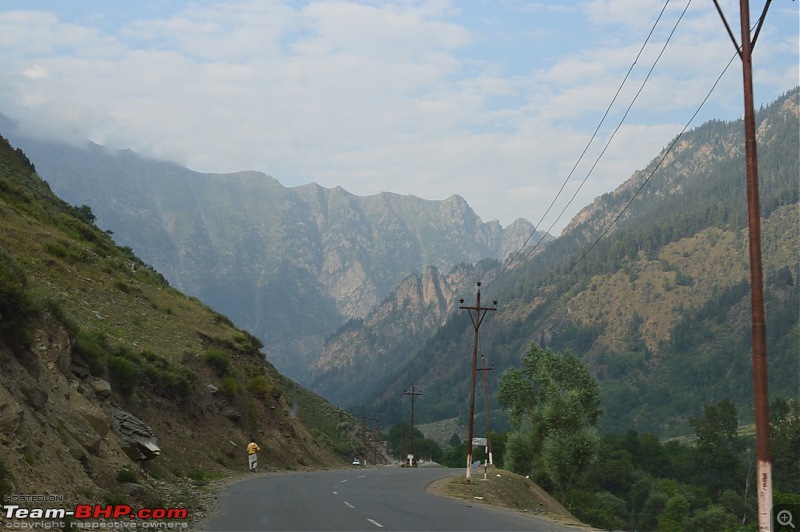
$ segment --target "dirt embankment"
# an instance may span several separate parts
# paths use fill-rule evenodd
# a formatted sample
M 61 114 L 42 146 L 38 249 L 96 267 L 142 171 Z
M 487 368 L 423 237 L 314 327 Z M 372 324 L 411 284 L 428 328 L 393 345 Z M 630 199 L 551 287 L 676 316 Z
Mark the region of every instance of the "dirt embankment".
M 505 470 L 495 468 L 488 471 L 485 476 L 483 470 L 473 475 L 472 483 L 467 483 L 464 477 L 451 477 L 435 481 L 428 486 L 427 491 L 437 495 L 449 497 L 474 503 L 496 506 L 520 512 L 533 514 L 560 524 L 590 529 L 587 525 L 581 522 L 541 488 L 528 478 Z

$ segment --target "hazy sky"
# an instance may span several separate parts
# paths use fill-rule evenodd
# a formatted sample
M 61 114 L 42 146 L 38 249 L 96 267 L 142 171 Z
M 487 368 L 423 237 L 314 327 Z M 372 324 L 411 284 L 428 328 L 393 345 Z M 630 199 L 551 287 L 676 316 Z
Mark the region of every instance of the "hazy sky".
M 498 218 L 504 226 L 521 216 L 537 224 L 583 151 L 666 3 L 665 11 L 600 132 L 540 228 L 558 232 L 577 211 L 642 168 L 680 132 L 734 54 L 733 45 L 711 0 L 676 0 L 303 1 L 51 0 L 2 0 L 0 11 L 0 112 L 20 121 L 28 132 L 77 141 L 88 139 L 113 148 L 130 148 L 149 156 L 172 160 L 202 172 L 264 171 L 288 187 L 314 182 L 365 196 L 387 191 L 439 200 L 459 193 L 485 221 Z M 754 53 L 756 103 L 768 103 L 798 83 L 798 1 L 773 1 Z M 736 58 L 693 126 L 712 118 L 734 120 L 743 113 L 741 62 Z M 560 222 L 557 217 L 597 159 L 658 56 L 685 8 L 686 12 L 618 133 Z M 731 27 L 739 40 L 739 1 L 721 1 Z M 763 0 L 750 3 L 753 24 L 763 8 Z

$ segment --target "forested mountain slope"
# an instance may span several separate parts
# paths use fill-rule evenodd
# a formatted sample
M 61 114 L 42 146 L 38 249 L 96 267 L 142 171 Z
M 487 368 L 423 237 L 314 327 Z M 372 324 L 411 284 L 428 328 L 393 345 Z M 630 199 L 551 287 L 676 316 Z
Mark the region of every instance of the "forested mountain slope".
M 498 310 L 485 318 L 481 353 L 500 370 L 515 365 L 532 340 L 557 350 L 572 349 L 588 361 L 601 383 L 605 430 L 639 429 L 668 434 L 685 432 L 687 416 L 699 414 L 704 402 L 728 397 L 735 402 L 744 422 L 752 416 L 752 387 L 743 123 L 712 121 L 688 132 L 616 190 L 601 197 L 582 211 L 555 241 L 522 265 L 515 265 L 499 278 L 484 277 L 483 301 L 499 300 Z M 798 215 L 798 92 L 796 88 L 757 113 L 758 140 L 770 382 L 771 395 L 797 396 L 800 375 L 798 313 L 800 306 Z M 416 404 L 420 421 L 458 415 L 467 401 L 472 327 L 464 311 L 448 321 L 405 367 L 400 378 L 363 403 L 366 410 L 374 402 L 376 415 L 400 420 L 407 416 L 401 389 L 413 381 L 426 390 L 427 397 Z M 589 249 L 635 195 L 615 226 Z M 474 290 L 460 295 L 469 302 L 474 300 Z

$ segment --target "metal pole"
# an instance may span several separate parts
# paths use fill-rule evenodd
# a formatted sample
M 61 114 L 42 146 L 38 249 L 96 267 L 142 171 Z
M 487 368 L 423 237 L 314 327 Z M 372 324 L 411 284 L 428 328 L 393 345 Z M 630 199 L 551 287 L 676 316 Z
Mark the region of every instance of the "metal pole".
M 750 34 L 749 0 L 740 0 L 742 46 L 741 57 L 743 65 L 745 146 L 748 212 L 752 321 L 752 359 L 753 367 L 758 487 L 758 509 L 760 530 L 771 530 L 772 488 L 771 455 L 770 450 L 766 334 L 761 249 L 760 207 L 759 199 L 757 149 L 753 89 L 752 66 L 752 46 Z
M 477 290 L 476 303 L 475 307 L 467 307 L 463 306 L 463 299 L 459 300 L 462 304 L 459 308 L 468 310 L 474 329 L 474 341 L 472 362 L 470 402 L 470 407 L 468 427 L 467 454 L 466 481 L 471 484 L 472 445 L 474 422 L 474 410 L 477 364 L 477 357 L 479 338 L 479 329 L 483 318 L 488 310 L 496 310 L 496 308 L 486 307 L 481 307 L 480 302 L 480 289 L 481 283 L 477 282 Z M 474 316 L 471 311 L 475 311 Z
M 772 0 L 766 1 L 753 38 L 750 37 L 749 0 L 740 0 L 740 24 L 742 44 L 738 45 L 717 0 L 713 0 L 742 61 L 743 75 L 746 182 L 748 209 L 748 225 L 751 292 L 752 354 L 756 432 L 757 492 L 759 529 L 765 531 L 772 529 L 771 513 L 773 505 L 771 459 L 769 435 L 769 415 L 766 336 L 761 248 L 760 209 L 758 182 L 758 170 L 752 68 L 752 52 Z

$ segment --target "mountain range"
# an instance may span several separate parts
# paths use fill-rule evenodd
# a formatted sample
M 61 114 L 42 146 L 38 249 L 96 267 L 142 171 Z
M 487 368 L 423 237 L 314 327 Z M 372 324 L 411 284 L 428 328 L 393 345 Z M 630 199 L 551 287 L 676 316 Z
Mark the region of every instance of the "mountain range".
M 129 247 L 168 279 L 172 286 L 205 302 L 263 340 L 270 360 L 283 373 L 305 385 L 325 338 L 348 320 L 362 318 L 407 276 L 431 265 L 445 271 L 460 263 L 473 263 L 485 258 L 502 258 L 517 250 L 534 231 L 533 225 L 521 218 L 504 229 L 497 221 L 483 222 L 462 198 L 455 195 L 441 201 L 385 193 L 359 198 L 339 187 L 330 190 L 314 184 L 288 188 L 264 173 L 202 174 L 170 163 L 145 159 L 130 151 L 110 152 L 90 142 L 76 146 L 17 135 L 15 125 L 7 117 L 0 122 L 10 139 L 32 159 L 38 172 L 58 196 L 73 205 L 89 204 L 100 226 L 112 232 L 117 242 Z
M 582 210 L 556 240 L 535 232 L 529 243 L 543 244 L 521 249 L 535 228 L 523 219 L 504 229 L 496 222 L 483 223 L 459 196 L 438 202 L 384 193 L 366 198 L 312 184 L 288 189 L 263 173 L 199 174 L 173 164 L 145 160 L 131 152 L 110 153 L 97 146 L 72 147 L 9 134 L 21 146 L 56 193 L 74 205 L 89 204 L 101 227 L 111 231 L 118 242 L 131 248 L 176 286 L 202 300 L 263 340 L 268 358 L 283 372 L 338 404 L 391 422 L 408 417 L 403 391 L 414 383 L 426 393 L 417 403 L 419 421 L 453 418 L 464 426 L 464 405 L 470 378 L 471 324 L 458 299 L 473 300 L 477 281 L 482 281 L 483 300 L 499 302 L 485 322 L 481 353 L 496 370 L 491 379 L 516 363 L 531 341 L 557 349 L 572 349 L 585 358 L 600 381 L 605 411 L 603 430 L 646 430 L 665 435 L 685 433 L 689 416 L 699 414 L 704 402 L 729 397 L 739 406 L 743 422 L 752 417 L 749 328 L 749 297 L 743 127 L 741 121 L 710 121 L 676 138 L 641 170 Z M 771 394 L 795 397 L 799 388 L 798 267 L 798 92 L 796 88 L 757 112 Z M 502 428 L 503 416 L 492 400 L 492 410 Z

